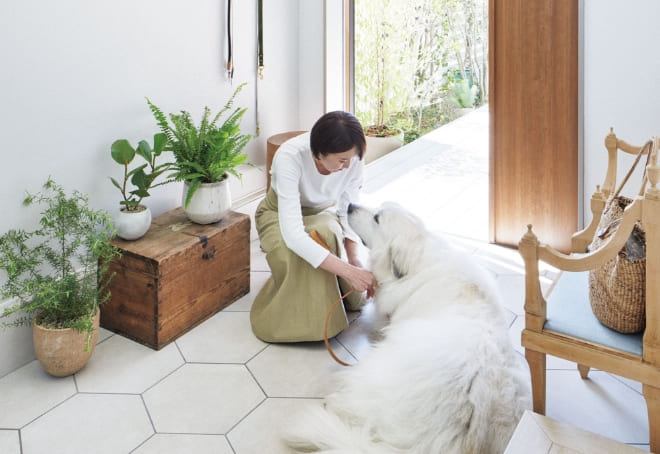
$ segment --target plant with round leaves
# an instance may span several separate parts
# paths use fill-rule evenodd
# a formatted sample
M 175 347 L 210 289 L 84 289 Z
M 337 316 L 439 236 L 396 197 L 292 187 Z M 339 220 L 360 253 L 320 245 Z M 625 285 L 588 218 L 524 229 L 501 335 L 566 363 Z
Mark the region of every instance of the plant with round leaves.
M 138 211 L 143 198 L 150 196 L 150 189 L 169 183 L 171 178 L 155 184 L 156 179 L 172 167 L 172 163 L 157 164 L 157 160 L 167 148 L 167 136 L 163 133 L 156 133 L 153 138 L 153 148 L 145 139 L 139 142 L 136 149 L 125 139 L 116 140 L 111 146 L 111 156 L 114 161 L 123 166 L 124 172 L 122 184 L 110 176 L 113 185 L 119 189 L 123 198 L 120 203 L 125 211 Z M 134 168 L 129 170 L 129 166 L 137 155 L 141 156 L 146 162 Z M 128 185 L 129 181 L 135 187 L 131 191 Z

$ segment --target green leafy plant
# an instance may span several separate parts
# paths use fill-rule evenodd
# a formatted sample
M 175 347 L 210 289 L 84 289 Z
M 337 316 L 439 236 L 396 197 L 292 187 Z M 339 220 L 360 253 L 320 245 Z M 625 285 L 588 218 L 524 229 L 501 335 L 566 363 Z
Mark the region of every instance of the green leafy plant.
M 449 100 L 455 107 L 462 108 L 469 108 L 474 107 L 477 96 L 477 86 L 470 86 L 468 80 L 461 79 L 453 82 L 450 87 L 449 96 Z
M 455 109 L 450 101 L 447 73 L 455 70 L 477 88 L 478 96 L 473 105 L 479 105 L 488 101 L 487 83 L 488 65 L 488 2 L 484 0 L 411 0 L 404 2 L 389 0 L 360 0 L 355 2 L 355 37 L 354 112 L 369 134 L 379 130 L 368 125 L 386 125 L 393 129 L 405 130 L 405 142 L 430 131 L 456 118 Z
M 103 210 L 94 210 L 88 207 L 88 197 L 76 190 L 69 196 L 50 177 L 41 191 L 35 194 L 28 193 L 23 203 L 26 207 L 35 204 L 43 207 L 38 228 L 34 230 L 12 229 L 0 236 L 0 270 L 4 271 L 7 279 L 0 289 L 0 297 L 13 299 L 15 303 L 4 310 L 0 317 L 7 317 L 13 314 L 21 314 L 11 322 L 4 322 L 4 326 L 30 325 L 35 318 L 37 324 L 50 328 L 74 328 L 82 332 L 87 332 L 89 340 L 93 331 L 92 319 L 100 305 L 107 301 L 110 295 L 107 287 L 112 277 L 107 271 L 111 260 L 120 255 L 120 251 L 110 243 L 114 231 L 108 213 Z
M 247 108 L 235 108 L 220 125 L 219 121 L 221 116 L 230 110 L 238 93 L 247 84 L 243 83 L 234 92 L 223 108 L 213 117 L 209 108 L 205 107 L 199 126 L 195 125 L 189 112 L 183 110 L 178 114 L 169 114 L 169 120 L 162 110 L 147 99 L 150 108 L 161 130 L 168 138 L 167 149 L 172 151 L 175 157 L 174 170 L 170 177 L 178 181 L 186 181 L 190 187 L 183 207 L 187 207 L 194 193 L 202 183 L 211 183 L 223 180 L 229 173 L 241 179 L 242 175 L 236 167 L 246 162 L 248 156 L 242 150 L 252 137 L 248 135 L 240 133 L 240 121 Z
M 116 140 L 111 146 L 111 155 L 113 160 L 124 167 L 123 183 L 120 183 L 110 176 L 113 185 L 119 189 L 122 195 L 123 199 L 120 203 L 126 211 L 138 211 L 143 198 L 151 196 L 148 190 L 167 183 L 171 180 L 154 183 L 158 177 L 171 168 L 172 163 L 156 164 L 157 158 L 161 156 L 167 145 L 167 136 L 163 133 L 156 133 L 153 139 L 153 148 L 145 139 L 139 142 L 137 148 L 133 148 L 127 139 Z M 129 166 L 137 154 L 147 162 L 129 171 Z M 129 191 L 128 184 L 129 180 L 135 189 Z

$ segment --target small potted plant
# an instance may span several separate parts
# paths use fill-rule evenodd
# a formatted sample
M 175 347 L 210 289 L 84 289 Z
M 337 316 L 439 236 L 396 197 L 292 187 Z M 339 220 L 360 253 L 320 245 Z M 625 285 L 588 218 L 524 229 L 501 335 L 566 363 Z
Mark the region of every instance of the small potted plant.
M 461 116 L 473 111 L 477 98 L 478 93 L 477 88 L 475 85 L 470 86 L 469 80 L 464 79 L 460 79 L 456 80 L 450 81 L 449 86 L 448 98 L 450 102 L 458 111 L 458 115 Z
M 173 166 L 174 172 L 168 177 L 184 182 L 182 201 L 184 211 L 191 221 L 201 224 L 207 224 L 220 221 L 231 208 L 231 197 L 228 179 L 230 174 L 240 179 L 242 175 L 236 168 L 247 161 L 247 154 L 241 152 L 252 136 L 240 133 L 240 121 L 247 108 L 235 108 L 221 124 L 220 117 L 231 109 L 236 95 L 247 84 L 243 83 L 235 91 L 222 110 L 213 117 L 209 108 L 205 107 L 199 126 L 195 125 L 189 112 L 183 110 L 178 114 L 169 114 L 169 118 L 147 98 L 149 106 L 162 132 L 167 136 L 168 142 L 167 149 L 173 152 L 175 159 Z
M 124 167 L 124 172 L 122 184 L 110 176 L 113 185 L 119 189 L 123 198 L 120 202 L 120 209 L 115 218 L 115 224 L 118 236 L 126 240 L 134 240 L 143 236 L 149 229 L 152 218 L 150 208 L 142 204 L 143 199 L 150 196 L 151 189 L 169 182 L 169 179 L 155 184 L 156 179 L 171 167 L 171 163 L 157 164 L 156 162 L 167 146 L 167 136 L 163 133 L 156 133 L 153 139 L 153 149 L 145 139 L 139 142 L 137 148 L 133 148 L 127 139 L 116 140 L 111 146 L 111 155 L 113 160 Z M 137 155 L 141 156 L 146 162 L 139 166 L 129 170 L 129 166 Z M 135 189 L 129 190 L 129 179 Z
M 99 320 L 99 306 L 109 298 L 107 285 L 112 277 L 108 272 L 108 263 L 121 253 L 109 242 L 114 232 L 109 215 L 103 210 L 93 210 L 88 205 L 88 197 L 76 190 L 69 196 L 50 177 L 40 193 L 27 195 L 23 203 L 27 206 L 35 204 L 43 207 L 38 229 L 33 230 L 13 229 L 0 236 L 0 269 L 5 273 L 6 280 L 0 289 L 0 297 L 15 300 L 14 304 L 4 310 L 0 318 L 12 317 L 2 325 L 9 326 L 32 325 L 35 355 L 46 371 L 55 376 L 68 376 L 81 369 L 92 354 L 98 334 Z

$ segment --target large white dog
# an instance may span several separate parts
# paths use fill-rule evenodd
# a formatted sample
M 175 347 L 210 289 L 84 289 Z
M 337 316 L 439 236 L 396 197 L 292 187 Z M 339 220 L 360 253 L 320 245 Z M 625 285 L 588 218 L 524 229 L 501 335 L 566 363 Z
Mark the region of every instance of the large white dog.
M 290 447 L 299 452 L 351 453 L 466 454 L 503 452 L 524 410 L 530 408 L 529 373 L 522 357 L 516 354 L 511 344 L 492 277 L 464 253 L 454 249 L 444 240 L 426 230 L 421 221 L 397 205 L 385 204 L 377 212 L 352 204 L 349 210 L 349 223 L 370 251 L 371 268 L 379 283 L 374 300 L 375 310 L 390 322 L 382 331 L 383 337 L 355 365 L 338 372 L 336 390 L 326 398 L 325 405 L 298 417 L 285 438 Z

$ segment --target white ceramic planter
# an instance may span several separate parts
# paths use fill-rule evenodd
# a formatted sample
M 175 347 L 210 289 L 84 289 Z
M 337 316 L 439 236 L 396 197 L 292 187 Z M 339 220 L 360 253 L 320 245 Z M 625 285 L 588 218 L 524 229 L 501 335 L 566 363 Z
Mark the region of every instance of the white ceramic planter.
M 382 137 L 370 136 L 366 135 L 366 144 L 365 163 L 367 164 L 401 147 L 404 141 L 404 133 L 401 129 L 398 134 L 394 136 Z
M 208 224 L 217 222 L 221 220 L 231 208 L 231 199 L 230 188 L 227 177 L 221 181 L 213 183 L 203 183 L 195 192 L 187 208 L 185 202 L 188 190 L 188 182 L 184 183 L 182 198 L 182 205 L 187 216 L 192 222 L 200 224 Z
M 132 211 L 118 210 L 116 214 L 114 223 L 120 238 L 127 240 L 135 240 L 141 238 L 147 232 L 150 227 L 152 218 L 151 212 L 148 207 L 144 206 L 145 209 L 140 211 Z

